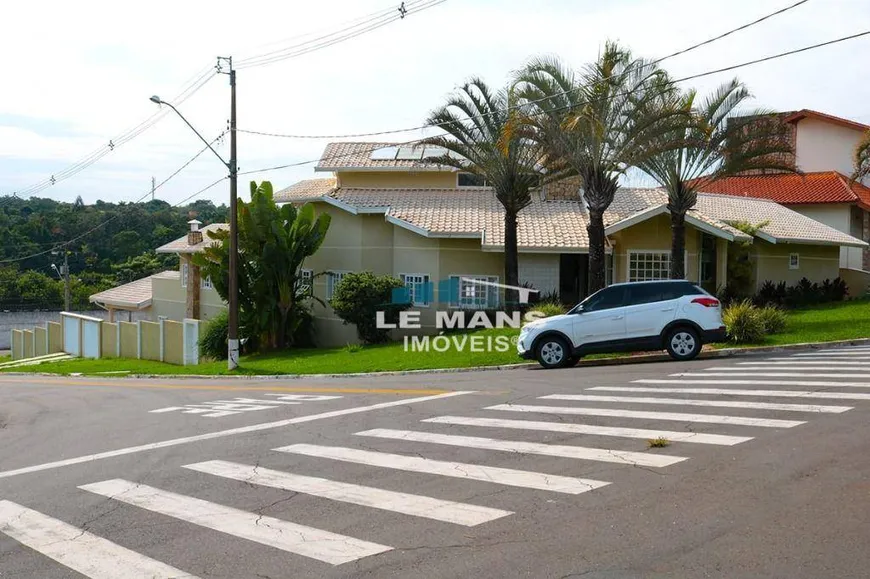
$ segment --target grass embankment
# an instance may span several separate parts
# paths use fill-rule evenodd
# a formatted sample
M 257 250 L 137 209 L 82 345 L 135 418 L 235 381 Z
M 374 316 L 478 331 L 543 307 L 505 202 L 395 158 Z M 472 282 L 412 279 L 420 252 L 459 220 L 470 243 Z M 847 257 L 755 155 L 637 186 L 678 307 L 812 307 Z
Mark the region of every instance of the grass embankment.
M 238 374 L 259 375 L 303 374 L 343 374 L 347 373 L 478 367 L 522 363 L 516 354 L 513 341 L 507 351 L 473 351 L 467 346 L 461 351 L 452 346 L 446 351 L 405 352 L 403 342 L 358 348 L 350 347 L 330 349 L 301 349 L 267 353 L 242 357 Z M 859 300 L 787 312 L 788 326 L 784 332 L 770 336 L 758 344 L 748 344 L 735 347 L 748 347 L 763 345 L 779 345 L 870 338 L 870 300 Z M 120 376 L 124 371 L 133 374 L 174 374 L 227 375 L 226 361 L 207 362 L 196 366 L 176 366 L 152 361 L 125 359 L 77 360 L 29 366 L 18 370 L 58 374 L 111 375 Z M 501 336 L 511 337 L 517 334 L 516 330 L 484 330 L 464 335 L 458 334 L 447 337 L 460 339 L 464 336 L 492 337 Z M 718 348 L 734 347 L 733 344 L 724 343 L 714 346 Z

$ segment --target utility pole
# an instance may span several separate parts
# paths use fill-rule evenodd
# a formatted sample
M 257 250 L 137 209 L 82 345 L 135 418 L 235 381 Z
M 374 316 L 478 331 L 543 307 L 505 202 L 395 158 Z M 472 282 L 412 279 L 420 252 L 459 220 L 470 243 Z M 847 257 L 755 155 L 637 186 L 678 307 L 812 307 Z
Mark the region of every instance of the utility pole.
M 68 259 L 69 251 L 64 250 L 64 261 L 62 273 L 64 280 L 64 308 L 67 312 L 71 311 L 71 299 L 70 276 Z
M 152 175 L 151 182 L 151 201 L 153 202 L 155 198 L 156 184 L 156 178 Z
M 238 173 L 237 160 L 237 145 L 236 84 L 235 70 L 232 63 L 232 57 L 219 58 L 219 66 L 221 60 L 225 60 L 229 66 L 229 79 L 231 90 L 230 117 L 230 157 L 229 161 L 230 195 L 230 230 L 229 253 L 228 306 L 228 369 L 233 370 L 238 367 L 239 357 L 239 333 L 238 258 L 239 258 L 238 245 L 237 190 Z

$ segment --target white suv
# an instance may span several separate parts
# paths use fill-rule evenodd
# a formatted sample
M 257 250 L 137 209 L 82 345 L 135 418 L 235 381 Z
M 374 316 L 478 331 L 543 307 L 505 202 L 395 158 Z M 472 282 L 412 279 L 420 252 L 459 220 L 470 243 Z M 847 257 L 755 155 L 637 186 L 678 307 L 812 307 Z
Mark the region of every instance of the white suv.
M 665 350 L 676 360 L 689 360 L 698 355 L 704 343 L 725 341 L 725 327 L 722 321 L 720 301 L 689 281 L 675 280 L 614 284 L 593 294 L 566 314 L 541 319 L 527 324 L 522 328 L 517 345 L 519 355 L 526 359 L 537 359 L 544 368 L 557 368 L 576 364 L 583 355 L 603 352 Z

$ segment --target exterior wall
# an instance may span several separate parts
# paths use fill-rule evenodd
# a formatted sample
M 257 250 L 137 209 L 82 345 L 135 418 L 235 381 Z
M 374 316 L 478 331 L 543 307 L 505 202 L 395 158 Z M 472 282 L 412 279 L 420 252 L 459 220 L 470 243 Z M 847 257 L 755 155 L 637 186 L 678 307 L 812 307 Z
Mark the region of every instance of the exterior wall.
M 756 238 L 753 244 L 753 253 L 756 263 L 756 285 L 759 289 L 765 280 L 771 280 L 776 282 L 785 281 L 787 285 L 795 285 L 800 279 L 805 277 L 813 282 L 820 282 L 826 279 L 832 280 L 839 276 L 839 248 L 835 246 L 803 245 L 793 244 L 771 244 Z M 789 256 L 793 253 L 799 254 L 799 269 L 789 269 Z
M 47 329 L 38 327 L 33 329 L 34 341 L 33 355 L 36 357 L 43 356 L 48 354 L 47 339 Z
M 160 347 L 160 325 L 152 322 L 140 321 L 140 333 L 139 331 L 141 359 L 160 361 L 161 356 Z
M 33 342 L 34 334 L 32 330 L 24 330 L 20 333 L 22 334 L 23 356 L 25 358 L 30 358 L 34 357 L 34 344 Z
M 184 361 L 183 323 L 169 320 L 163 321 L 163 341 L 164 357 L 163 361 L 170 364 L 183 365 Z
M 180 321 L 188 317 L 188 288 L 182 286 L 181 279 L 158 278 L 152 278 L 152 303 L 150 317 L 150 321 L 158 321 L 161 317 L 169 320 Z M 199 288 L 199 316 L 195 319 L 208 320 L 228 307 L 214 288 Z
M 113 323 L 103 322 L 101 325 L 101 358 L 112 358 L 117 357 L 118 323 Z
M 789 205 L 788 208 L 840 231 L 861 238 L 860 234 L 856 236 L 852 213 L 854 208 L 849 204 L 804 204 L 800 205 Z M 839 251 L 840 257 L 840 267 L 856 269 L 863 269 L 864 252 L 861 248 L 841 247 Z M 803 120 L 799 126 L 803 125 Z
M 628 282 L 629 251 L 670 251 L 672 238 L 670 220 L 668 215 L 662 214 L 616 233 L 610 236 L 614 246 L 613 257 L 613 282 Z M 686 233 L 685 245 L 686 249 L 686 278 L 692 281 L 697 281 L 699 276 L 699 253 L 700 231 L 692 226 L 687 224 L 685 229 Z M 720 251 L 718 258 L 720 264 L 723 258 Z
M 378 172 L 374 171 L 364 172 L 341 172 L 337 174 L 339 186 L 344 187 L 375 188 L 455 188 L 457 184 L 457 171 L 446 171 L 396 172 Z
M 541 295 L 559 291 L 560 273 L 560 259 L 559 254 L 529 254 L 519 253 L 519 275 L 520 285 L 527 282 L 539 290 Z
M 60 323 L 54 322 L 47 322 L 46 327 L 48 334 L 48 354 L 58 353 L 63 351 L 62 334 L 62 327 Z
M 13 330 L 11 332 L 11 339 L 10 339 L 12 355 L 13 360 L 24 359 L 24 346 L 22 330 Z
M 805 118 L 797 123 L 796 138 L 796 154 L 797 168 L 805 172 L 828 171 L 834 170 L 849 176 L 852 172 L 852 154 L 862 135 L 861 131 L 810 118 Z
M 848 291 L 850 297 L 860 297 L 870 293 L 870 271 L 850 269 L 840 268 L 839 275 L 847 285 Z
M 32 329 L 36 327 L 45 327 L 47 322 L 59 322 L 61 318 L 59 311 L 40 311 L 28 312 L 0 312 L 0 350 L 10 349 L 10 330 L 15 329 Z M 108 311 L 100 310 L 77 312 L 79 314 L 96 318 L 108 319 Z M 150 319 L 150 312 L 131 312 L 132 320 L 141 319 Z M 116 311 L 116 318 L 126 319 L 127 312 Z
M 136 323 L 118 322 L 120 329 L 119 331 L 121 340 L 120 355 L 123 358 L 129 358 L 134 359 L 138 358 L 138 328 Z

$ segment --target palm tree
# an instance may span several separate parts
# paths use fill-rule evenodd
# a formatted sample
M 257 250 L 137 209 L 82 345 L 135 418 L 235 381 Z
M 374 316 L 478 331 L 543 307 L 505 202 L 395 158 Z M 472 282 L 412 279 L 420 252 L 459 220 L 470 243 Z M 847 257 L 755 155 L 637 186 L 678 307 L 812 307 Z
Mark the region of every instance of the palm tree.
M 492 188 L 496 198 L 504 209 L 505 284 L 519 286 L 517 225 L 519 213 L 532 202 L 531 191 L 540 184 L 540 147 L 527 137 L 516 106 L 516 95 L 508 88 L 494 93 L 480 78 L 472 78 L 447 100 L 446 104 L 432 112 L 427 120 L 427 124 L 441 128 L 446 134 L 426 139 L 424 143 L 442 147 L 446 150 L 446 154 L 426 160 L 455 168 L 475 175 Z M 509 290 L 505 299 L 510 303 L 516 300 L 516 291 Z
M 671 279 L 683 279 L 685 275 L 685 216 L 697 203 L 697 193 L 716 181 L 742 172 L 769 170 L 780 172 L 794 171 L 786 156 L 791 150 L 784 127 L 768 112 L 760 110 L 739 114 L 737 109 L 752 96 L 743 84 L 736 79 L 722 85 L 699 104 L 694 89 L 682 94 L 670 94 L 665 97 L 669 102 L 663 107 L 681 110 L 686 114 L 671 117 L 669 130 L 658 135 L 650 148 L 650 154 L 638 160 L 636 165 L 667 191 L 672 231 L 672 242 L 670 274 Z
M 855 150 L 853 159 L 854 167 L 854 172 L 852 178 L 853 181 L 863 181 L 866 177 L 870 176 L 870 129 L 863 136 L 859 142 Z
M 605 237 L 603 217 L 617 190 L 620 176 L 646 153 L 648 143 L 659 133 L 661 123 L 668 115 L 653 106 L 661 101 L 661 93 L 674 90 L 662 70 L 652 63 L 632 57 L 631 53 L 614 43 L 608 43 L 596 62 L 587 66 L 582 73 L 576 74 L 554 58 L 542 58 L 534 60 L 518 73 L 517 80 L 520 97 L 535 109 L 527 117 L 550 158 L 561 161 L 581 178 L 582 196 L 589 214 L 589 291 L 593 292 L 605 286 Z

